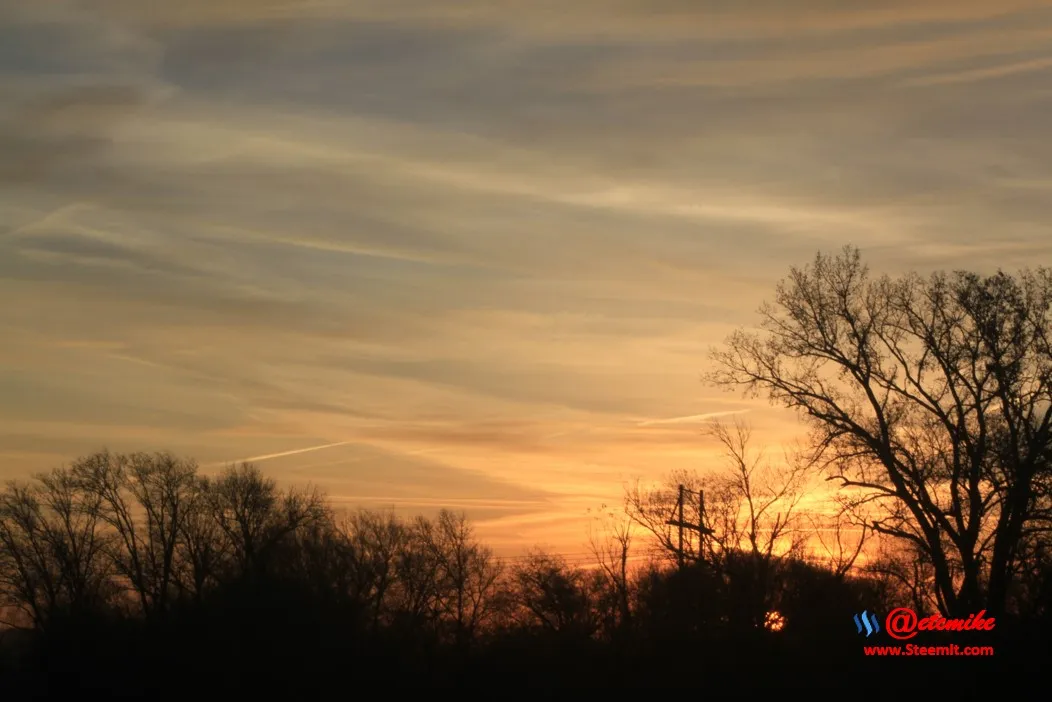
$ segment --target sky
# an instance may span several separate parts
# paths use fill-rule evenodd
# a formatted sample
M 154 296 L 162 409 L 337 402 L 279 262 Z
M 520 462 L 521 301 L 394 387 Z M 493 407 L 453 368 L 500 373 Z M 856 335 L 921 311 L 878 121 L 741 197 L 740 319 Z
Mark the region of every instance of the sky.
M 851 243 L 878 273 L 964 268 L 986 271 L 1052 263 L 1052 2 L 1031 0 L 731 1 L 685 0 L 375 0 L 188 0 L 148 3 L 137 0 L 0 1 L 0 479 L 21 478 L 96 450 L 168 450 L 197 459 L 205 471 L 248 458 L 284 484 L 314 484 L 337 504 L 427 513 L 443 506 L 465 511 L 499 553 L 540 545 L 568 554 L 583 550 L 592 509 L 619 505 L 626 484 L 720 465 L 704 425 L 716 417 L 745 419 L 761 442 L 775 447 L 801 433 L 801 424 L 785 411 L 704 384 L 709 349 L 738 326 L 750 326 L 788 268 Z

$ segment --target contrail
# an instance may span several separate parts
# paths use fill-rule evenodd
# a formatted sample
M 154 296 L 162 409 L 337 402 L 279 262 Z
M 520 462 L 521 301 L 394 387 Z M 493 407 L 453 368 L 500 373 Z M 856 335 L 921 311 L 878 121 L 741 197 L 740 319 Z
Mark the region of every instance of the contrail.
M 60 217 L 70 211 L 90 207 L 85 203 L 75 202 L 59 206 L 21 225 L 14 227 L 7 232 L 8 236 L 13 237 L 31 233 L 31 230 L 47 224 L 52 220 Z
M 488 498 L 451 498 L 435 497 L 395 496 L 356 495 L 333 495 L 332 500 L 339 502 L 377 502 L 412 505 L 453 506 L 467 506 L 497 508 L 509 508 L 522 506 L 547 504 L 546 500 L 519 500 Z
M 740 410 L 716 412 L 703 414 L 663 419 L 655 419 L 641 422 L 636 426 L 646 426 L 662 424 L 678 424 L 698 422 L 719 417 L 744 413 L 750 410 Z
M 300 465 L 296 466 L 297 470 L 303 470 L 311 468 L 358 463 L 371 459 L 373 456 L 358 456 L 331 461 L 326 461 Z M 441 447 L 437 448 L 433 447 L 397 453 L 400 456 L 415 456 L 428 454 L 443 451 Z M 374 448 L 378 447 L 374 444 L 363 444 Z M 379 448 L 384 449 L 381 445 Z
M 706 420 L 723 416 L 745 413 L 749 411 L 747 408 L 743 410 L 738 410 L 717 412 L 664 419 L 654 419 L 632 422 L 631 424 L 638 427 L 665 424 L 682 424 L 705 421 Z M 592 426 L 566 430 L 541 437 L 544 440 L 560 437 L 573 434 L 596 431 L 598 427 Z
M 230 463 L 257 462 L 282 457 L 331 448 L 350 444 L 355 442 L 347 441 L 346 441 L 298 449 L 277 453 L 264 455 L 217 463 L 211 465 L 223 465 Z

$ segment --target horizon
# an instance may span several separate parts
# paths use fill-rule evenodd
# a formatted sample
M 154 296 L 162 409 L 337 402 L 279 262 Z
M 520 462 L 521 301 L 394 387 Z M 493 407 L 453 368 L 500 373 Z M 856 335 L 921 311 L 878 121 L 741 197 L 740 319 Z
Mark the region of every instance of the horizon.
M 806 0 L 791 11 L 766 3 L 728 9 L 701 2 L 579 3 L 556 23 L 540 3 L 409 3 L 194 0 L 148 10 L 129 0 L 19 4 L 0 1 L 0 79 L 8 97 L 0 113 L 8 160 L 0 166 L 0 296 L 12 302 L 0 308 L 0 482 L 57 467 L 94 450 L 171 452 L 213 467 L 248 460 L 284 484 L 316 484 L 336 503 L 420 513 L 462 505 L 483 540 L 504 556 L 541 544 L 563 554 L 585 551 L 590 508 L 620 505 L 626 482 L 662 480 L 676 470 L 712 471 L 721 458 L 702 428 L 716 417 L 745 419 L 773 453 L 802 434 L 803 426 L 787 411 L 703 384 L 710 349 L 738 327 L 750 327 L 788 269 L 853 243 L 876 275 L 942 270 L 1013 271 L 1051 262 L 1051 3 L 1022 0 L 828 5 Z

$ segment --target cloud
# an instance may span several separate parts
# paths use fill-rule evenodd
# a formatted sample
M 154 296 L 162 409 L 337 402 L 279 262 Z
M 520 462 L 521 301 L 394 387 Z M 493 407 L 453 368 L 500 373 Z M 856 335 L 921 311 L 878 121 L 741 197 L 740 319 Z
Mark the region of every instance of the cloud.
M 390 446 L 375 444 L 365 440 L 330 449 L 334 457 L 330 461 L 310 463 L 294 455 L 275 457 L 270 470 L 294 482 L 310 482 L 321 487 L 330 495 L 339 497 L 345 502 L 356 496 L 362 496 L 372 503 L 380 496 L 394 500 L 417 500 L 426 495 L 434 505 L 446 499 L 459 503 L 475 502 L 479 504 L 514 505 L 528 509 L 547 503 L 552 498 L 547 490 L 537 485 L 522 484 L 496 473 L 455 464 L 435 455 L 435 450 L 414 450 L 404 446 Z
M 875 270 L 1017 267 L 1052 258 L 1048 62 L 1052 8 L 1037 0 L 801 3 L 460 1 L 194 0 L 178 3 L 93 0 L 0 5 L 0 150 L 0 297 L 0 412 L 5 476 L 101 446 L 185 450 L 207 463 L 254 455 L 281 479 L 319 480 L 341 499 L 429 508 L 440 502 L 487 505 L 490 532 L 513 544 L 569 529 L 588 499 L 614 499 L 623 477 L 705 466 L 712 448 L 695 435 L 698 423 L 746 411 L 762 436 L 789 437 L 797 428 L 786 413 L 719 394 L 699 381 L 708 348 L 745 323 L 788 266 L 848 242 L 860 245 Z
M 725 416 L 735 415 L 747 412 L 749 410 L 733 410 L 725 411 L 662 419 L 645 420 L 639 423 L 639 426 L 647 426 L 669 424 L 694 424 Z
M 1052 58 L 1038 58 L 1022 61 L 1018 61 L 991 67 L 960 71 L 909 80 L 903 84 L 913 87 L 918 87 L 989 80 L 1034 71 L 1044 71 L 1052 68 Z
M 73 179 L 104 158 L 111 132 L 145 103 L 146 96 L 134 87 L 119 85 L 95 85 L 61 91 L 17 106 L 13 112 L 0 122 L 0 146 L 6 155 L 0 167 L 0 183 L 24 185 L 50 178 Z
M 551 0 L 456 0 L 445 3 L 431 3 L 417 0 L 188 0 L 177 7 L 144 8 L 134 0 L 91 0 L 93 8 L 151 27 L 237 26 L 308 19 L 351 20 L 363 22 L 415 22 L 432 28 L 514 26 L 518 31 L 541 37 L 571 37 L 579 40 L 611 37 L 668 38 L 699 35 L 708 39 L 723 36 L 772 36 L 788 31 L 808 34 L 896 28 L 912 25 L 990 21 L 1006 15 L 1030 12 L 1048 7 L 1042 0 L 1005 0 L 995 5 L 979 0 L 956 2 L 948 0 L 895 0 L 875 5 L 856 1 L 831 4 L 805 0 L 791 8 L 775 0 L 760 1 L 729 9 L 721 2 L 669 0 L 582 0 L 570 6 Z

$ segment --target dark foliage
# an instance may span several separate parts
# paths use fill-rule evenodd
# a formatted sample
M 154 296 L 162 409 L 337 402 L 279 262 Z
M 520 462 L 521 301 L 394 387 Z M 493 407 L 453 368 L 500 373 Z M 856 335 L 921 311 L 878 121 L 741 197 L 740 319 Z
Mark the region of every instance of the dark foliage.
M 1047 567 L 1032 569 L 1038 597 L 1025 617 L 1004 619 L 997 632 L 997 659 L 864 659 L 852 615 L 890 603 L 887 582 L 860 573 L 857 578 L 787 556 L 772 563 L 768 554 L 729 550 L 717 561 L 694 560 L 681 569 L 654 563 L 623 582 L 616 571 L 576 567 L 539 551 L 507 568 L 475 540 L 465 519 L 447 512 L 433 521 L 362 512 L 340 521 L 313 492 L 282 492 L 250 467 L 241 467 L 186 491 L 169 532 L 184 535 L 169 542 L 173 556 L 152 561 L 168 565 L 174 585 L 162 598 L 154 571 L 144 567 L 147 598 L 117 566 L 132 563 L 131 549 L 150 554 L 152 523 L 132 507 L 123 528 L 136 538 L 116 539 L 112 518 L 58 519 L 63 510 L 37 509 L 38 525 L 23 521 L 23 533 L 5 512 L 5 597 L 15 616 L 21 611 L 27 627 L 5 629 L 0 644 L 0 668 L 10 699 L 61 698 L 87 694 L 126 698 L 180 698 L 225 695 L 303 699 L 395 687 L 635 688 L 716 686 L 735 691 L 770 688 L 840 688 L 887 670 L 954 675 L 1029 661 L 1048 653 Z M 37 492 L 11 486 L 6 500 L 34 495 L 40 504 L 55 502 L 47 490 L 69 493 L 58 472 Z M 758 625 L 753 606 L 758 601 L 777 607 L 779 626 Z M 77 580 L 93 583 L 87 601 L 60 595 L 76 588 L 48 586 Z M 88 533 L 101 544 L 98 556 L 73 548 L 89 543 Z M 36 569 L 16 564 L 32 551 L 42 554 Z M 96 510 L 99 503 L 82 494 L 74 502 Z M 94 483 L 81 483 L 77 491 L 97 489 Z M 48 530 L 46 524 L 81 527 Z M 758 582 L 768 591 L 755 597 Z

